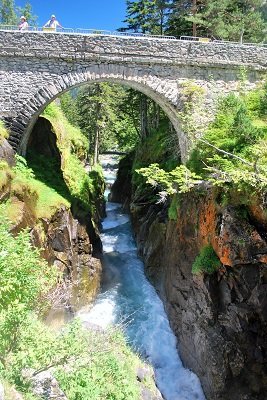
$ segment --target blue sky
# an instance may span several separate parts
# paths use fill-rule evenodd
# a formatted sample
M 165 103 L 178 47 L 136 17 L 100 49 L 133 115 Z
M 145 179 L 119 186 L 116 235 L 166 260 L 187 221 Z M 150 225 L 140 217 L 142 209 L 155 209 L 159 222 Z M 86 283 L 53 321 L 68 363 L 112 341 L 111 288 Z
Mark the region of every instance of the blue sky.
M 38 21 L 38 25 L 41 26 L 50 18 L 51 14 L 55 14 L 62 26 L 68 28 L 82 28 L 108 30 L 115 30 L 123 25 L 122 21 L 125 19 L 126 11 L 126 0 L 44 0 L 30 0 L 34 13 L 39 17 Z M 16 5 L 21 6 L 25 4 L 26 0 L 15 0 Z

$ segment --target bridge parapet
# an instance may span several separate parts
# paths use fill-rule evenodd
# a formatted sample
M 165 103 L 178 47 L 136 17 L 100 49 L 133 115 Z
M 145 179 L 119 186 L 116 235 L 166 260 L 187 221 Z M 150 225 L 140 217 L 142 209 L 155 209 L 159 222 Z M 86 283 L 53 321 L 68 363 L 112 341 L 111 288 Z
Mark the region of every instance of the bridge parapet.
M 113 61 L 143 63 L 147 62 L 155 64 L 192 65 L 207 66 L 225 66 L 240 67 L 240 65 L 257 70 L 267 70 L 267 48 L 255 45 L 241 45 L 233 43 L 221 42 L 195 42 L 180 40 L 169 40 L 157 38 L 142 37 L 112 36 L 94 34 L 94 35 L 48 33 L 42 32 L 10 32 L 0 31 L 0 56 L 59 59 L 67 61 L 86 60 Z

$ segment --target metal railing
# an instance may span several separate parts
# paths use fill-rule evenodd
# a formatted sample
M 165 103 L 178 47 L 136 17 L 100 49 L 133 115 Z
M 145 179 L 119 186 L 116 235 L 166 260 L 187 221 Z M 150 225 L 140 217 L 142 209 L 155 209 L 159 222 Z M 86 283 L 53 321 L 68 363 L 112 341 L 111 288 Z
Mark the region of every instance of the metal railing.
M 164 39 L 173 40 L 178 39 L 174 36 L 156 35 L 149 34 L 130 32 L 122 32 L 106 30 L 94 29 L 72 28 L 52 28 L 40 27 L 30 26 L 25 30 L 19 30 L 18 26 L 8 25 L 0 25 L 0 31 L 15 31 L 25 33 L 32 33 L 30 32 L 39 33 L 46 33 L 69 34 L 92 35 L 115 36 L 131 37 L 140 38 L 149 38 Z
M 267 45 L 267 43 L 258 43 L 252 42 L 254 43 L 241 41 L 238 42 L 220 39 L 218 39 L 207 37 L 186 36 L 180 36 L 180 40 L 195 42 L 211 43 L 220 44 L 229 44 L 238 45 L 253 46 L 257 46 L 266 47 Z
M 72 28 L 47 28 L 43 27 L 29 26 L 27 30 L 20 31 L 18 26 L 8 25 L 0 25 L 0 31 L 15 31 L 25 33 L 31 32 L 38 33 L 48 33 L 65 34 L 88 35 L 114 36 L 119 37 L 132 37 L 140 39 L 150 39 L 169 40 L 186 41 L 203 43 L 208 44 L 226 44 L 252 46 L 267 47 L 267 43 L 258 43 L 238 42 L 223 40 L 216 39 L 207 37 L 187 36 L 181 36 L 177 38 L 174 36 L 159 35 L 131 32 L 123 32 L 106 30 L 94 29 Z

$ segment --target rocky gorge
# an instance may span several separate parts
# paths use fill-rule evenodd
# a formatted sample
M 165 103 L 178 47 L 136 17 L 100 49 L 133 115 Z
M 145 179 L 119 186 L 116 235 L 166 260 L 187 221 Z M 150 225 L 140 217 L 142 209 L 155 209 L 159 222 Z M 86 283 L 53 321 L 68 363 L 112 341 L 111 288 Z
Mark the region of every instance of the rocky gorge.
M 220 189 L 203 183 L 190 194 L 181 195 L 172 202 L 176 217 L 168 218 L 168 205 L 152 204 L 135 188 L 130 189 L 131 174 L 130 161 L 121 161 L 117 182 L 114 186 L 111 196 L 112 201 L 119 200 L 129 205 L 133 225 L 140 254 L 144 261 L 147 275 L 154 284 L 164 303 L 172 327 L 178 339 L 178 349 L 185 366 L 193 370 L 199 377 L 208 400 L 262 400 L 266 398 L 267 388 L 267 373 L 266 369 L 267 355 L 267 313 L 267 275 L 266 262 L 267 253 L 266 230 L 267 224 L 266 205 L 263 199 L 254 198 L 253 203 L 246 204 L 240 193 L 233 193 L 226 202 Z M 196 259 L 208 245 L 213 247 L 219 267 L 216 271 L 200 271 L 192 274 L 192 267 Z M 210 260 L 202 259 L 202 264 L 209 264 Z M 126 188 L 123 194 L 118 188 Z

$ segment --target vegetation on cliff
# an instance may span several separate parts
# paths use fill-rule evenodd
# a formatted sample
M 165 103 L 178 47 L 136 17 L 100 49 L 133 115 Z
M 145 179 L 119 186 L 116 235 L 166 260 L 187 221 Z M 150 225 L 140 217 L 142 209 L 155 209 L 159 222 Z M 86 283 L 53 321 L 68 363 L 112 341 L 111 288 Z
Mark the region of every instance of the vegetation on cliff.
M 208 181 L 215 185 L 223 186 L 225 190 L 231 188 L 242 192 L 249 191 L 247 196 L 256 194 L 265 195 L 267 188 L 267 153 L 266 86 L 245 94 L 236 95 L 231 94 L 222 99 L 218 105 L 218 110 L 214 120 L 208 128 L 204 136 L 195 139 L 195 146 L 190 155 L 187 166 L 181 165 L 170 171 L 163 169 L 156 163 L 137 171 L 145 177 L 147 182 L 151 184 L 161 194 L 167 194 L 182 193 L 192 189 L 202 180 Z
M 131 352 L 123 336 L 121 329 L 116 328 L 103 332 L 85 329 L 76 320 L 57 333 L 43 324 L 42 319 L 54 296 L 50 293 L 63 278 L 57 269 L 49 265 L 40 256 L 41 250 L 35 249 L 31 243 L 32 238 L 29 230 L 16 229 L 16 235 L 9 233 L 18 221 L 22 203 L 27 205 L 31 225 L 40 219 L 48 220 L 60 206 L 70 207 L 75 198 L 85 210 L 93 212 L 98 197 L 102 196 L 103 184 L 101 172 L 97 165 L 89 174 L 85 173 L 83 160 L 87 156 L 88 142 L 78 129 L 73 127 L 67 122 L 58 105 L 51 104 L 44 113 L 44 117 L 50 121 L 57 139 L 61 161 L 60 165 L 51 157 L 29 151 L 27 161 L 22 157 L 16 155 L 16 165 L 12 168 L 3 160 L 0 164 L 0 196 L 5 200 L 0 206 L 0 278 L 1 282 L 0 295 L 0 380 L 5 382 L 7 395 L 12 385 L 22 393 L 24 398 L 29 400 L 39 398 L 33 391 L 33 378 L 42 371 L 51 369 L 59 384 L 70 400 L 109 398 L 116 400 L 139 399 L 142 388 L 136 377 L 138 368 L 144 366 L 139 358 Z M 150 378 L 142 383 L 153 388 L 152 372 Z M 6 137 L 8 132 L 3 128 L 0 137 Z M 62 169 L 62 176 L 58 173 Z
M 192 272 L 193 274 L 197 274 L 203 272 L 210 274 L 211 274 L 218 270 L 221 265 L 220 261 L 211 245 L 207 245 L 202 248 L 199 255 L 196 258 L 192 266 Z
M 52 369 L 54 375 L 70 400 L 83 399 L 106 399 L 111 398 L 115 400 L 140 399 L 140 388 L 136 378 L 136 370 L 142 364 L 138 357 L 130 351 L 120 330 L 116 328 L 104 332 L 84 329 L 77 320 L 66 326 L 63 330 L 56 332 L 44 325 L 40 318 L 49 305 L 47 295 L 60 277 L 56 268 L 49 266 L 40 256 L 40 251 L 32 247 L 30 243 L 30 235 L 28 231 L 20 231 L 16 237 L 9 233 L 9 223 L 5 218 L 5 205 L 0 205 L 0 212 L 1 221 L 0 228 L 0 277 L 1 281 L 0 296 L 0 377 L 15 387 L 23 393 L 27 400 L 40 398 L 32 390 L 32 377 L 45 370 Z M 148 381 L 146 385 L 152 385 L 152 381 Z
M 85 212 L 89 210 L 92 216 L 97 214 L 96 202 L 103 200 L 104 182 L 101 168 L 96 164 L 89 172 L 84 171 L 85 162 L 88 157 L 89 146 L 88 139 L 82 133 L 80 129 L 70 124 L 59 106 L 55 103 L 51 103 L 45 110 L 43 115 L 50 121 L 57 139 L 57 145 L 59 149 L 61 158 L 61 169 L 63 173 L 63 177 L 66 184 L 64 192 L 66 197 L 72 202 L 79 201 L 79 207 L 83 208 Z M 31 166 L 36 170 L 42 168 L 42 172 L 44 176 L 44 180 L 47 178 L 54 179 L 55 177 L 51 171 L 53 171 L 53 161 L 47 157 L 39 157 L 35 153 L 29 156 Z M 56 183 L 55 187 L 58 187 L 58 183 Z

